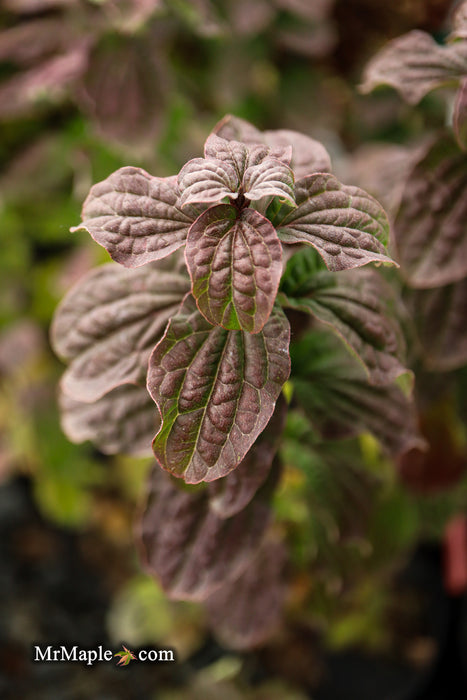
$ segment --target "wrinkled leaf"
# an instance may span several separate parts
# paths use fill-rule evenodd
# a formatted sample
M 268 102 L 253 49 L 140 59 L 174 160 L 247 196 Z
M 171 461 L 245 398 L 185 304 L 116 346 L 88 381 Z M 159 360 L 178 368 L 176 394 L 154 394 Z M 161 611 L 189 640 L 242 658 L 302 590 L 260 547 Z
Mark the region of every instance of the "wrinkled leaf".
M 154 434 L 160 427 L 160 418 L 159 413 L 145 387 L 131 384 L 125 384 L 113 390 L 94 403 L 78 402 L 62 393 L 59 398 L 62 429 L 70 441 L 80 443 L 90 439 L 104 454 L 116 454 L 121 453 L 149 457 L 152 453 L 151 445 Z
M 400 208 L 394 225 L 395 243 L 402 272 L 412 286 L 422 288 L 440 286 L 459 280 L 467 275 L 467 238 L 465 234 L 467 215 L 467 161 L 464 153 L 450 135 L 442 135 L 430 144 L 410 173 L 406 182 Z
M 232 205 L 219 205 L 210 208 L 199 217 L 192 226 L 187 239 L 186 258 L 192 282 L 192 291 L 201 312 L 210 323 L 229 329 L 241 329 L 254 333 L 260 331 L 269 317 L 275 300 L 282 270 L 282 248 L 273 225 L 264 217 L 252 209 L 245 209 L 240 212 Z
M 412 290 L 409 296 L 408 301 L 422 347 L 424 361 L 429 369 L 441 371 L 449 371 L 458 368 L 467 363 L 467 278 L 453 284 L 432 289 L 420 290 Z
M 208 619 L 216 637 L 228 648 L 243 650 L 254 648 L 265 642 L 280 622 L 285 595 L 284 569 L 286 554 L 284 544 L 272 540 L 264 543 L 256 557 L 238 579 L 228 582 L 208 597 L 205 603 L 208 614 Z
M 396 385 L 378 386 L 369 384 L 361 367 L 332 334 L 326 331 L 314 330 L 297 343 L 291 346 L 291 355 L 294 368 L 294 395 L 319 433 L 325 438 L 346 437 L 369 431 L 379 440 L 386 451 L 392 454 L 400 454 L 414 446 L 423 448 L 424 444 L 418 433 L 414 405 Z
M 277 450 L 284 426 L 287 413 L 287 406 L 285 400 L 280 395 L 273 415 L 265 429 L 260 435 L 237 468 L 225 477 L 214 481 L 209 484 L 209 506 L 221 518 L 231 517 L 245 508 L 268 477 L 275 454 Z
M 188 277 L 174 270 L 174 261 L 157 262 L 135 270 L 127 270 L 112 263 L 94 269 L 74 286 L 57 309 L 52 328 L 52 342 L 55 350 L 65 361 L 72 362 L 62 378 L 62 390 L 75 400 L 88 402 L 96 400 L 120 384 L 145 382 L 148 358 L 156 343 L 161 338 L 168 320 L 177 310 L 189 287 Z
M 373 261 L 393 262 L 385 253 L 384 244 L 387 240 L 389 225 L 384 211 L 375 199 L 359 188 L 342 185 L 331 174 L 317 174 L 307 177 L 296 183 L 296 208 L 287 212 L 281 221 L 275 222 L 279 236 L 284 243 L 303 243 L 314 246 L 330 270 L 337 271 L 361 266 Z
M 151 475 L 146 503 L 141 522 L 141 556 L 143 564 L 150 574 L 156 577 L 171 598 L 180 599 L 203 600 L 226 582 L 241 575 L 258 549 L 270 517 L 270 510 L 266 499 L 258 496 L 243 510 L 232 518 L 219 518 L 209 507 L 207 492 L 202 489 L 188 491 L 178 485 L 155 464 Z
M 464 78 L 461 82 L 456 95 L 453 117 L 453 126 L 456 137 L 459 144 L 464 150 L 467 150 L 467 78 Z
M 162 415 L 163 424 L 153 443 L 154 453 L 164 468 L 191 483 L 214 480 L 226 475 L 238 465 L 269 421 L 282 386 L 288 377 L 290 369 L 288 350 L 290 329 L 288 322 L 280 308 L 275 308 L 263 330 L 254 335 L 240 331 L 228 331 L 218 326 L 211 326 L 197 310 L 193 297 L 189 296 L 176 316 L 172 317 L 163 338 L 156 347 L 149 361 L 148 388 Z
M 362 269 L 350 270 L 334 273 L 319 268 L 323 266 L 316 263 L 316 253 L 309 249 L 293 256 L 288 262 L 283 287 L 286 296 L 282 305 L 308 313 L 327 325 L 345 344 L 361 363 L 370 382 L 379 385 L 389 384 L 399 375 L 406 371 L 400 361 L 404 348 L 402 334 L 395 320 L 390 316 L 389 303 L 391 292 L 379 274 L 373 269 Z
M 292 154 L 290 166 L 295 175 L 296 180 L 315 172 L 325 172 L 331 169 L 330 157 L 323 145 L 314 139 L 301 133 L 289 130 L 273 130 L 261 132 L 248 122 L 228 114 L 214 128 L 213 132 L 224 139 L 241 141 L 247 144 L 258 144 L 263 143 L 273 148 L 292 146 Z
M 105 180 L 93 186 L 83 206 L 82 216 L 83 222 L 71 231 L 85 229 L 101 245 L 106 248 L 113 259 L 126 267 L 137 267 L 167 256 L 183 245 L 193 219 L 179 208 L 176 177 L 161 178 L 152 176 L 142 169 L 128 166 L 117 170 Z
M 390 85 L 399 91 L 402 97 L 411 104 L 416 104 L 429 92 L 433 89 L 456 80 L 467 74 L 467 42 L 463 41 L 441 46 L 427 33 L 417 30 L 413 30 L 407 34 L 391 41 L 375 56 L 371 60 L 367 66 L 364 75 L 361 90 L 366 93 L 374 89 L 377 85 L 384 84 Z
M 185 164 L 178 176 L 178 186 L 181 193 L 180 201 L 181 207 L 187 204 L 206 203 L 215 203 L 221 201 L 224 197 L 228 196 L 234 199 L 238 197 L 239 179 L 238 174 L 235 169 L 230 163 L 215 159 L 196 158 Z

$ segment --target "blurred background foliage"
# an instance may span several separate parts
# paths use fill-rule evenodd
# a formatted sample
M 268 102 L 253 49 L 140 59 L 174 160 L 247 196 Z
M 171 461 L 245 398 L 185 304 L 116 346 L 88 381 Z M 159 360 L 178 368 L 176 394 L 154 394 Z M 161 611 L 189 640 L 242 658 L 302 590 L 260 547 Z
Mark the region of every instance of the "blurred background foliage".
M 416 145 L 427 133 L 446 124 L 444 95 L 428 95 L 417 110 L 408 106 L 389 88 L 364 97 L 356 91 L 364 64 L 386 40 L 416 27 L 444 37 L 450 0 L 409 0 L 390 4 L 372 0 L 5 0 L 0 3 L 0 518 L 0 695 L 27 698 L 61 698 L 145 698 L 178 699 L 342 697 L 320 694 L 328 656 L 349 648 L 363 648 L 376 675 L 380 658 L 393 665 L 395 684 L 411 679 L 432 660 L 437 648 L 425 601 L 401 575 L 420 543 L 439 543 L 450 517 L 467 509 L 467 480 L 465 476 L 465 371 L 457 375 L 463 398 L 463 423 L 448 401 L 427 419 L 452 435 L 452 473 L 428 490 L 396 469 L 369 435 L 337 443 L 319 440 L 303 414 L 291 410 L 282 449 L 285 474 L 275 500 L 276 526 L 285 536 L 289 551 L 287 604 L 284 626 L 265 647 L 250 653 L 231 652 L 213 639 L 198 606 L 169 602 L 156 583 L 140 570 L 133 541 L 133 525 L 150 461 L 103 455 L 89 444 L 72 445 L 61 432 L 55 392 L 62 368 L 49 347 L 48 332 L 52 313 L 65 291 L 90 268 L 107 260 L 107 254 L 82 232 L 70 234 L 68 228 L 79 222 L 81 204 L 91 185 L 122 165 L 133 164 L 161 176 L 175 174 L 187 159 L 200 154 L 207 132 L 228 112 L 247 119 L 262 129 L 285 128 L 299 130 L 322 141 L 332 155 L 335 171 L 344 181 L 376 191 L 386 173 L 372 171 L 372 148 L 388 148 L 387 167 L 397 173 L 397 149 Z M 31 643 L 122 644 L 131 646 L 157 645 L 177 648 L 177 670 L 139 665 L 121 672 L 103 665 L 93 671 L 75 666 L 41 669 L 30 664 Z

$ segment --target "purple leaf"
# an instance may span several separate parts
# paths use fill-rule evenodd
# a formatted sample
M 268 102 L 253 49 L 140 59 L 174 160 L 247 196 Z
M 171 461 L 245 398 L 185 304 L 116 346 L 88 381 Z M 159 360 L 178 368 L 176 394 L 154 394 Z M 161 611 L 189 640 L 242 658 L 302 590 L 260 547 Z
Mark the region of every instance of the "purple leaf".
M 286 557 L 286 552 L 283 543 L 271 540 L 264 542 L 258 554 L 238 579 L 226 583 L 205 600 L 208 615 L 208 619 L 216 637 L 228 648 L 243 650 L 254 648 L 264 643 L 280 623 L 286 590 L 283 576 Z
M 467 78 L 464 78 L 461 82 L 456 95 L 453 117 L 453 126 L 456 137 L 459 144 L 462 149 L 467 150 Z
M 158 579 L 169 596 L 175 599 L 203 600 L 227 581 L 237 578 L 246 568 L 259 547 L 270 518 L 270 510 L 265 498 L 257 497 L 242 511 L 232 518 L 219 518 L 209 507 L 206 490 L 186 490 L 155 465 L 152 472 L 148 490 L 147 501 L 141 520 L 141 557 L 146 570 Z
M 238 190 L 240 183 L 238 175 L 234 167 L 230 163 L 217 159 L 198 158 L 188 161 L 178 175 L 178 186 L 181 192 L 180 203 L 182 207 L 187 204 L 206 203 L 213 203 L 218 202 L 227 196 L 234 198 L 238 197 Z
M 287 405 L 284 399 L 280 395 L 273 415 L 265 429 L 259 436 L 238 467 L 224 478 L 218 479 L 210 483 L 208 491 L 210 508 L 221 518 L 227 518 L 231 517 L 245 508 L 266 480 L 271 470 L 272 463 L 277 450 L 284 426 L 287 413 Z
M 192 282 L 192 292 L 196 299 L 200 311 L 210 323 L 229 329 L 241 329 L 253 333 L 260 331 L 271 314 L 282 271 L 282 248 L 276 232 L 270 221 L 252 209 L 245 209 L 239 212 L 234 206 L 221 204 L 210 208 L 201 215 L 192 226 L 187 239 L 186 258 Z
M 168 320 L 176 311 L 190 286 L 187 276 L 175 271 L 172 260 L 155 263 L 136 270 L 126 270 L 112 263 L 97 268 L 84 277 L 68 294 L 58 308 L 52 326 L 52 342 L 55 350 L 65 361 L 72 362 L 62 378 L 62 389 L 71 397 L 79 401 L 91 402 L 96 400 L 120 384 L 145 382 L 148 358 L 157 341 L 162 337 Z
M 397 256 L 403 274 L 411 285 L 418 288 L 441 286 L 459 280 L 467 275 L 467 237 L 464 232 L 467 218 L 467 163 L 465 154 L 450 135 L 442 135 L 430 143 L 410 173 L 406 182 L 399 211 L 395 221 L 394 231 Z
M 122 453 L 143 456 L 152 455 L 151 445 L 154 432 L 160 429 L 160 418 L 159 413 L 145 387 L 131 384 L 125 384 L 113 390 L 94 403 L 77 402 L 61 392 L 59 399 L 61 411 L 61 423 L 63 431 L 72 442 L 79 443 L 90 439 L 104 454 L 113 454 Z
M 265 144 L 273 149 L 288 147 L 292 147 L 292 154 L 290 166 L 295 175 L 295 180 L 316 172 L 325 172 L 331 169 L 330 158 L 324 146 L 319 142 L 306 135 L 290 130 L 274 130 L 261 132 L 248 122 L 234 116 L 228 115 L 215 126 L 213 132 L 224 139 L 241 141 L 247 144 Z
M 280 238 L 285 244 L 303 243 L 313 246 L 321 256 L 330 270 L 337 271 L 361 266 L 374 261 L 393 262 L 385 253 L 384 243 L 387 239 L 389 226 L 385 212 L 376 200 L 361 189 L 340 184 L 335 177 L 329 174 L 315 174 L 302 179 L 296 183 L 296 197 L 297 207 L 285 214 L 284 218 L 276 226 Z
M 467 363 L 467 325 L 466 320 L 467 298 L 467 279 L 465 278 L 455 283 L 434 289 L 418 290 L 412 290 L 408 298 L 408 303 L 413 315 L 418 334 L 423 350 L 423 358 L 429 369 L 441 371 L 448 371 L 456 369 Z
M 26 21 L 4 30 L 0 34 L 0 61 L 6 61 L 25 66 L 32 65 L 44 58 L 50 58 L 52 54 L 64 51 L 72 43 L 77 43 L 72 33 L 60 18 L 52 17 L 41 18 L 30 21 Z
M 327 331 L 317 329 L 307 334 L 303 339 L 291 347 L 292 362 L 294 367 L 294 396 L 304 409 L 315 428 L 324 438 L 346 437 L 369 431 L 380 441 L 386 452 L 393 454 L 400 454 L 414 447 L 424 449 L 424 442 L 419 433 L 414 405 L 396 385 L 378 386 L 369 384 L 361 367 L 336 338 Z
M 287 295 L 285 303 L 288 307 L 309 313 L 327 326 L 337 335 L 360 362 L 370 382 L 379 385 L 387 385 L 406 370 L 400 361 L 405 349 L 401 331 L 390 310 L 391 291 L 379 274 L 374 269 L 359 269 L 333 273 L 326 271 L 319 271 L 309 275 L 305 258 L 307 251 L 295 255 L 288 263 L 287 273 L 290 279 L 283 285 Z
M 276 306 L 262 331 L 254 335 L 240 331 L 228 331 L 218 326 L 211 326 L 197 310 L 193 297 L 188 296 L 178 314 L 172 318 L 163 338 L 156 347 L 149 361 L 148 388 L 162 415 L 163 424 L 153 443 L 154 451 L 163 468 L 191 483 L 210 481 L 224 476 L 237 467 L 269 421 L 282 386 L 288 377 L 290 369 L 288 350 L 290 327 L 281 309 Z
M 363 83 L 360 87 L 362 92 L 367 93 L 374 89 L 377 85 L 387 84 L 397 89 L 404 99 L 411 104 L 416 104 L 429 92 L 435 88 L 458 79 L 467 73 L 467 42 L 463 41 L 441 46 L 427 33 L 417 30 L 413 30 L 407 34 L 397 38 L 388 43 L 368 64 L 363 77 Z
M 183 245 L 193 219 L 179 208 L 176 177 L 161 178 L 152 176 L 140 168 L 130 167 L 123 167 L 112 174 L 105 180 L 93 186 L 84 204 L 82 213 L 83 223 L 71 230 L 74 231 L 84 228 L 100 244 L 107 249 L 113 259 L 126 267 L 138 267 L 167 256 Z

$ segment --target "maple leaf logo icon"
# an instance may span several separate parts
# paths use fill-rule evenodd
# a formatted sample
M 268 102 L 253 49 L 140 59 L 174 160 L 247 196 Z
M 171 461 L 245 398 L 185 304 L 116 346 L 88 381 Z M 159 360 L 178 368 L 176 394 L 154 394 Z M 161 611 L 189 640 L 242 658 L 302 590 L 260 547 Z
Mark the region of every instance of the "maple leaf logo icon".
M 116 664 L 119 665 L 125 666 L 129 664 L 132 659 L 136 661 L 136 656 L 128 649 L 122 644 L 123 650 L 125 650 L 114 654 L 114 656 L 118 656 L 121 657 L 119 662 Z

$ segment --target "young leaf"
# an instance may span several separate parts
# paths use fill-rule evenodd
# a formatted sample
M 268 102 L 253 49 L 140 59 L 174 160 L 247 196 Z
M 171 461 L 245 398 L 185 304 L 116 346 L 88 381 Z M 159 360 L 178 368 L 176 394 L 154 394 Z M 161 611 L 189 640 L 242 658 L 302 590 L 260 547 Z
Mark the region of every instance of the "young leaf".
M 382 385 L 391 383 L 397 376 L 406 371 L 400 360 L 404 347 L 402 335 L 397 323 L 390 316 L 389 309 L 390 291 L 379 274 L 374 269 L 356 269 L 333 273 L 319 268 L 324 266 L 316 262 L 317 255 L 311 248 L 295 254 L 288 262 L 283 285 L 285 295 L 281 297 L 282 305 L 308 313 L 327 325 L 344 343 L 360 362 L 371 383 Z
M 175 269 L 176 262 L 172 260 L 154 263 L 136 270 L 126 270 L 112 263 L 97 268 L 84 277 L 68 294 L 58 307 L 52 326 L 51 337 L 55 352 L 71 364 L 62 378 L 62 389 L 71 397 L 79 401 L 93 402 L 120 384 L 145 382 L 148 357 L 157 341 L 161 338 L 168 320 L 176 311 L 189 287 L 188 277 Z
M 131 384 L 124 384 L 111 391 L 93 404 L 75 401 L 62 392 L 59 397 L 62 430 L 71 442 L 79 443 L 90 439 L 104 454 L 114 454 L 121 453 L 142 456 L 150 456 L 152 452 L 151 446 L 154 434 L 160 429 L 160 415 L 145 387 Z
M 453 127 L 459 145 L 462 149 L 467 150 L 467 78 L 464 78 L 461 82 L 456 95 L 453 117 Z
M 287 406 L 285 400 L 280 395 L 273 415 L 265 429 L 259 436 L 238 467 L 224 478 L 218 479 L 209 483 L 208 491 L 210 508 L 221 518 L 231 517 L 245 508 L 268 477 L 284 426 L 287 413 Z
M 219 202 L 225 197 L 237 198 L 240 183 L 238 174 L 232 164 L 216 159 L 195 158 L 184 165 L 178 176 L 178 186 L 181 193 L 180 202 L 182 207 L 188 204 L 206 203 L 206 204 Z
M 465 233 L 465 223 L 467 219 L 467 162 L 465 154 L 449 134 L 440 136 L 431 142 L 408 176 L 394 228 L 395 242 L 402 272 L 412 287 L 427 288 L 448 284 L 467 276 L 467 237 Z
M 226 583 L 205 600 L 205 604 L 208 614 L 208 619 L 216 637 L 229 648 L 243 650 L 254 648 L 265 642 L 279 624 L 285 597 L 284 570 L 286 551 L 282 542 L 271 540 L 264 543 L 254 560 L 237 579 Z
M 423 348 L 423 357 L 428 367 L 433 370 L 448 371 L 458 368 L 467 363 L 467 328 L 466 319 L 467 297 L 467 278 L 455 283 L 434 289 L 418 290 L 411 290 L 408 301 L 415 323 L 418 335 Z
M 209 507 L 207 493 L 202 489 L 188 491 L 178 485 L 155 464 L 151 474 L 146 503 L 141 520 L 141 556 L 143 564 L 149 573 L 157 578 L 168 595 L 173 599 L 203 600 L 226 582 L 241 575 L 259 547 L 270 518 L 270 509 L 266 500 L 258 496 L 243 510 L 232 518 L 219 518 Z
M 288 321 L 280 308 L 276 307 L 262 331 L 254 335 L 240 331 L 228 331 L 218 326 L 211 326 L 197 310 L 193 297 L 189 296 L 176 316 L 171 319 L 163 338 L 156 347 L 149 361 L 148 388 L 162 415 L 163 424 L 153 443 L 154 451 L 163 468 L 191 483 L 214 480 L 226 475 L 238 465 L 269 421 L 282 386 L 288 377 L 290 369 L 288 350 L 290 331 Z
M 83 206 L 82 216 L 83 222 L 71 231 L 85 229 L 101 245 L 106 248 L 113 259 L 126 267 L 137 267 L 165 257 L 183 245 L 193 218 L 179 208 L 176 177 L 161 178 L 152 176 L 142 169 L 133 167 L 123 167 L 112 174 L 105 180 L 93 186 Z
M 375 386 L 368 383 L 361 367 L 332 334 L 326 331 L 315 330 L 309 333 L 300 341 L 291 347 L 291 355 L 294 368 L 294 395 L 307 414 L 312 423 L 323 437 L 346 437 L 369 431 L 375 435 L 388 453 L 399 454 L 415 446 L 423 448 L 424 443 L 418 432 L 413 404 L 396 385 Z
M 282 270 L 282 248 L 273 225 L 264 217 L 252 209 L 245 209 L 240 212 L 232 205 L 221 205 L 210 208 L 199 217 L 192 226 L 187 239 L 186 258 L 192 282 L 192 291 L 201 312 L 210 323 L 229 329 L 241 329 L 253 333 L 260 331 L 269 317 L 275 300 Z
M 455 81 L 467 74 L 467 42 L 463 41 L 441 46 L 427 33 L 418 30 L 414 30 L 391 41 L 368 63 L 364 74 L 363 83 L 360 88 L 362 92 L 367 93 L 374 89 L 377 85 L 387 84 L 397 89 L 404 99 L 411 104 L 416 104 L 431 90 L 447 83 Z
M 341 185 L 333 175 L 320 173 L 304 178 L 296 183 L 296 197 L 297 207 L 287 212 L 282 220 L 277 224 L 279 239 L 288 244 L 303 243 L 313 246 L 319 253 L 330 270 L 337 271 L 361 266 L 373 261 L 393 262 L 385 253 L 384 244 L 387 240 L 389 225 L 384 211 L 375 199 L 359 188 Z
M 228 114 L 214 128 L 213 133 L 229 141 L 234 140 L 243 142 L 247 144 L 265 144 L 271 148 L 292 147 L 292 156 L 289 164 L 297 180 L 315 172 L 327 172 L 332 168 L 329 156 L 323 145 L 314 139 L 301 133 L 289 130 L 273 130 L 261 132 L 248 122 Z

